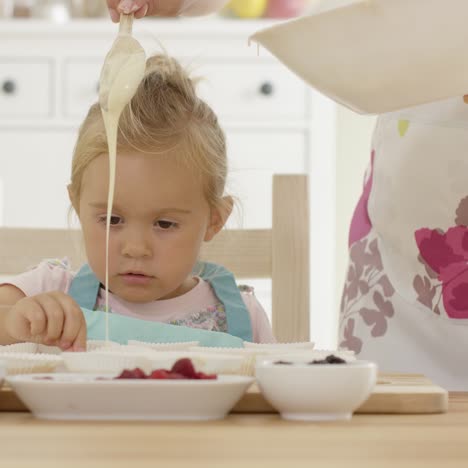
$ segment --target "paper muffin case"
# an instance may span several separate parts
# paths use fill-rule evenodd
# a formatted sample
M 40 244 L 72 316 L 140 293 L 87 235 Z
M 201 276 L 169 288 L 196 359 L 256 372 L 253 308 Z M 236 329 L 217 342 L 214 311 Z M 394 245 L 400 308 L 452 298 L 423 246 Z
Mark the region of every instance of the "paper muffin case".
M 0 353 L 34 353 L 38 352 L 38 346 L 40 346 L 36 343 L 29 342 L 26 342 L 22 343 L 17 343 L 9 345 L 4 345 L 0 346 Z
M 139 368 L 148 373 L 151 369 L 151 361 L 143 356 L 126 354 L 115 352 L 112 353 L 95 351 L 93 352 L 64 352 L 62 355 L 67 371 L 75 373 L 108 374 L 113 374 L 117 375 L 126 369 L 132 369 Z
M 56 346 L 50 346 L 41 344 L 37 344 L 37 351 L 38 353 L 49 354 L 58 355 L 62 353 L 62 349 Z
M 141 356 L 146 357 L 151 356 L 158 351 L 151 349 L 147 347 L 132 345 L 120 345 L 116 347 L 99 348 L 93 351 L 90 351 L 90 353 L 111 354 L 123 355 L 134 356 Z
M 88 340 L 87 343 L 87 351 L 93 351 L 98 349 L 117 348 L 121 346 L 119 343 L 108 340 L 109 341 L 103 340 Z
M 128 345 L 132 346 L 145 347 L 149 348 L 153 350 L 164 351 L 174 351 L 187 350 L 191 347 L 198 346 L 199 342 L 198 341 L 182 342 L 168 343 L 146 342 L 135 340 L 128 340 Z
M 213 347 L 192 347 L 191 351 L 202 353 L 209 355 L 222 355 L 237 356 L 243 358 L 238 372 L 240 375 L 253 376 L 255 375 L 255 371 L 256 357 L 259 355 L 264 355 L 269 354 L 269 351 L 264 349 L 244 348 L 235 348 Z
M 243 366 L 244 368 L 245 357 L 238 355 L 221 354 L 199 353 L 193 352 L 190 354 L 192 361 L 199 359 L 204 362 L 199 370 L 205 373 L 210 374 L 244 375 Z
M 313 342 L 301 342 L 279 343 L 255 343 L 244 341 L 244 347 L 246 348 L 274 350 L 279 350 L 282 352 L 286 350 L 309 349 L 314 349 L 315 343 Z
M 244 357 L 240 372 L 241 375 L 254 376 L 256 362 L 259 357 L 268 358 L 271 356 L 283 356 L 283 360 L 285 355 L 300 354 L 310 356 L 310 360 L 317 359 L 322 359 L 328 355 L 334 353 L 338 356 L 347 359 L 343 356 L 353 359 L 352 352 L 346 351 L 336 351 L 293 348 L 285 346 L 280 348 L 274 347 L 269 348 L 265 346 L 261 347 L 231 348 L 217 347 L 198 347 L 189 348 L 191 351 L 212 354 L 226 354 Z
M 30 353 L 12 353 L 0 353 L 0 361 L 3 361 L 6 365 L 6 374 L 11 375 L 54 372 L 56 369 L 63 361 L 62 357 L 57 355 L 38 354 Z
M 191 360 L 196 371 L 211 374 L 233 374 L 237 375 L 241 373 L 244 357 L 224 354 L 214 354 L 186 351 L 159 351 L 151 355 L 151 362 L 152 370 L 159 369 L 165 369 L 170 370 L 176 361 L 180 359 L 187 358 Z

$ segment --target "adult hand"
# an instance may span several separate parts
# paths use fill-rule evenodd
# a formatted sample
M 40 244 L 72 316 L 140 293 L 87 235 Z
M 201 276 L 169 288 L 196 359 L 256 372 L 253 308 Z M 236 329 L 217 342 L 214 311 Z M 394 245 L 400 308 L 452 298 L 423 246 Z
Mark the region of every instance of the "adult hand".
M 76 302 L 66 294 L 56 291 L 23 298 L 9 309 L 4 320 L 5 331 L 14 341 L 37 342 L 47 345 L 58 346 L 64 350 L 86 351 L 86 323 L 82 311 Z
M 145 16 L 153 16 L 168 17 L 182 15 L 202 15 L 215 12 L 223 7 L 230 0 L 107 0 L 109 11 L 113 22 L 118 22 L 121 13 L 127 14 L 134 13 L 135 18 L 141 18 Z

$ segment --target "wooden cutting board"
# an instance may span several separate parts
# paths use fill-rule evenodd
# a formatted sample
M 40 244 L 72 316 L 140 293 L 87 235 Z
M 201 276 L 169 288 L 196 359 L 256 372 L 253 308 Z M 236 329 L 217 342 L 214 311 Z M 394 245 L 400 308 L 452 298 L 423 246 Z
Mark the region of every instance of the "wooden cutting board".
M 404 414 L 442 413 L 448 410 L 448 391 L 434 384 L 428 379 L 422 375 L 412 374 L 386 374 L 379 376 L 378 382 L 369 399 L 355 412 L 360 413 L 370 413 L 379 414 L 383 413 Z M 237 413 L 274 413 L 277 411 L 265 400 L 255 383 L 231 411 Z M 29 411 L 9 386 L 5 385 L 0 389 L 0 411 Z
M 367 401 L 357 409 L 356 413 L 379 414 L 385 413 L 390 414 L 420 414 L 445 413 L 448 408 L 448 391 L 436 385 L 424 376 L 417 374 L 381 374 L 374 390 Z M 277 411 L 265 400 L 255 383 L 231 411 L 239 413 L 274 413 Z

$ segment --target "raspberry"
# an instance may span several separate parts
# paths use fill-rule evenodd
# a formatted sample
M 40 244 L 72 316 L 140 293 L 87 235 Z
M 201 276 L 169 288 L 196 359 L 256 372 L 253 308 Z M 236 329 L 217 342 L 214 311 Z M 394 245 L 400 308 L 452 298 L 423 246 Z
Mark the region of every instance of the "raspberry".
M 169 372 L 167 370 L 163 369 L 155 369 L 157 370 L 153 370 L 149 377 L 151 379 L 168 379 Z
M 165 369 L 156 369 L 152 371 L 150 375 L 146 375 L 139 367 L 132 370 L 125 369 L 116 379 L 169 379 L 173 380 L 190 379 L 217 379 L 217 375 L 213 374 L 206 374 L 202 372 L 196 372 L 191 360 L 187 358 L 179 360 L 175 363 L 170 371 Z
M 139 368 L 134 368 L 136 369 L 130 370 L 126 369 L 122 371 L 120 375 L 115 378 L 117 379 L 146 379 L 147 377 L 143 370 Z
M 183 358 L 175 362 L 170 372 L 181 374 L 185 377 L 190 379 L 194 379 L 198 378 L 192 362 L 189 358 Z
M 126 369 L 122 371 L 120 375 L 115 378 L 117 379 L 132 379 L 134 378 L 133 373 L 133 371 Z
M 142 369 L 138 368 L 135 368 L 133 371 L 134 378 L 137 379 L 146 379 L 147 377 L 145 373 Z
M 215 374 L 206 374 L 202 372 L 198 372 L 197 374 L 197 378 L 199 379 L 206 380 L 212 380 L 217 379 L 217 375 Z
M 172 371 L 168 373 L 168 377 L 166 378 L 171 379 L 177 380 L 184 379 L 188 379 L 188 377 L 187 377 L 182 374 L 175 372 Z

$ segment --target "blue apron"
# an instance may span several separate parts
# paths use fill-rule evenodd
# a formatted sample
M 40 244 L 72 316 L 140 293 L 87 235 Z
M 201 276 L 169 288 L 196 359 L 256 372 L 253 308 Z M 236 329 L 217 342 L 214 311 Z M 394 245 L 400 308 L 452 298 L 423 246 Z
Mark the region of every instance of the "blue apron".
M 238 288 L 233 275 L 223 267 L 215 264 L 203 262 L 196 265 L 196 273 L 211 285 L 215 294 L 225 308 L 227 323 L 227 333 L 206 330 L 139 319 L 110 313 L 108 317 L 109 335 L 112 340 L 124 344 L 130 339 L 143 341 L 158 342 L 170 342 L 199 341 L 201 346 L 243 347 L 243 341 L 252 341 L 253 337 L 250 316 Z M 101 284 L 89 266 L 85 264 L 79 271 L 73 280 L 68 293 L 80 306 L 83 310 L 87 325 L 88 339 L 101 340 L 105 338 L 105 312 L 94 311 Z

